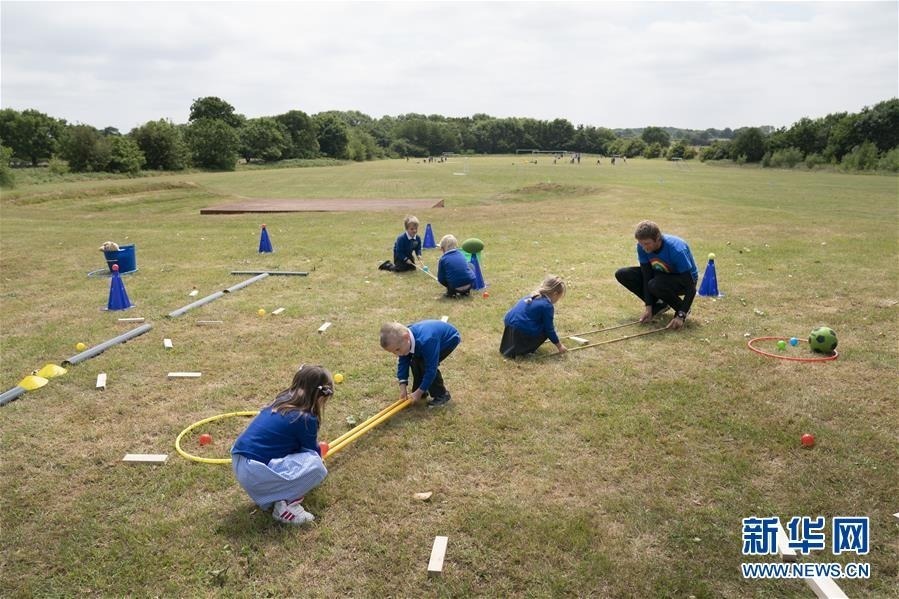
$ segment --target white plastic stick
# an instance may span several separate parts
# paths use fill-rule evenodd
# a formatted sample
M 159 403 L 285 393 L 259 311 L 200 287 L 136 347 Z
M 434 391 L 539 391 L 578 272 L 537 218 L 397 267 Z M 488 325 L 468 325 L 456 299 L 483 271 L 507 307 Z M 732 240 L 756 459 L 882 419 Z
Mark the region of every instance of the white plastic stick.
M 166 349 L 173 349 L 173 345 L 171 339 L 167 338 L 164 338 L 163 342 L 165 350 Z
M 120 318 L 119 317 L 118 322 L 127 323 L 135 323 L 144 322 L 146 318 L 142 317 L 132 317 L 130 318 Z
M 126 454 L 122 461 L 126 462 L 149 463 L 162 463 L 167 462 L 168 454 Z
M 276 308 L 278 309 L 272 311 L 273 316 L 274 315 L 278 315 L 284 312 L 286 308 L 282 307 Z
M 323 333 L 330 327 L 332 323 L 330 322 L 325 322 L 318 330 L 317 332 L 321 334 L 322 333 Z
M 445 323 L 448 322 L 448 315 L 445 315 L 441 316 L 440 320 Z
M 202 374 L 199 372 L 168 372 L 168 379 L 181 378 L 199 378 Z
M 107 377 L 107 373 L 98 373 L 96 383 L 96 388 L 104 390 L 106 389 Z

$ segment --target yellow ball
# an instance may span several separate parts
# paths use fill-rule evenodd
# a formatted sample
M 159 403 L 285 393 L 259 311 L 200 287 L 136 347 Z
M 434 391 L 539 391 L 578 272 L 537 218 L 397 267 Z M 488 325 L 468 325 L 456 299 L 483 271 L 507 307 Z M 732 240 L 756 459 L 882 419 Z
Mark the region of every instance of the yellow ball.
M 259 316 L 265 316 L 266 312 L 265 309 L 261 308 L 257 311 L 257 312 Z
M 708 258 L 710 260 L 714 260 L 716 256 L 715 255 L 714 253 L 709 253 Z
M 344 379 L 344 376 L 340 373 L 335 373 L 333 378 L 334 378 L 335 383 L 342 383 Z
M 87 346 L 82 342 L 78 342 L 75 347 L 77 351 L 83 351 L 85 350 Z

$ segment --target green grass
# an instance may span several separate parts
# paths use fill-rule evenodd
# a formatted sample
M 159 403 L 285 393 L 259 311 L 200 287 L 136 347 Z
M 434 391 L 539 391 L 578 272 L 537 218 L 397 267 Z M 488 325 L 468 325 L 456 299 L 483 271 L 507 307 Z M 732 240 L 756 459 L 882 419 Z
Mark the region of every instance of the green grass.
M 76 354 L 75 343 L 97 344 L 129 329 L 116 318 L 144 315 L 152 331 L 69 370 L 68 374 L 0 409 L 2 532 L 0 596 L 377 596 L 811 597 L 800 581 L 744 581 L 739 570 L 743 516 L 870 516 L 872 552 L 859 558 L 817 552 L 808 561 L 870 562 L 872 579 L 839 582 L 850 597 L 888 597 L 897 595 L 897 416 L 898 311 L 897 178 L 633 160 L 626 165 L 531 165 L 516 157 L 476 158 L 439 165 L 403 161 L 23 185 L 0 198 L 0 385 L 8 390 L 30 371 Z M 366 418 L 395 400 L 394 357 L 378 348 L 377 331 L 385 320 L 411 321 L 445 315 L 460 329 L 464 342 L 442 367 L 454 400 L 445 410 L 408 409 L 329 460 L 330 476 L 306 500 L 317 521 L 306 529 L 285 528 L 256 510 L 225 467 L 189 462 L 174 453 L 174 438 L 188 425 L 212 415 L 258 408 L 287 384 L 299 363 L 313 361 L 347 376 L 326 409 L 322 438 L 333 439 L 346 430 L 345 417 Z M 504 361 L 497 351 L 505 311 L 550 272 L 565 276 L 571 291 L 557 307 L 556 328 L 571 333 L 634 320 L 642 306 L 612 278 L 617 267 L 634 263 L 633 225 L 645 217 L 688 240 L 703 269 L 708 252 L 715 252 L 722 299 L 697 298 L 687 330 L 638 338 L 543 360 Z M 200 207 L 238 198 L 443 198 L 447 207 L 417 213 L 439 236 L 479 237 L 487 243 L 482 262 L 491 297 L 459 301 L 439 300 L 440 287 L 424 275 L 395 276 L 375 269 L 389 254 L 405 214 L 396 211 L 200 216 Z M 834 363 L 804 364 L 763 358 L 746 349 L 746 336 L 802 336 L 823 323 L 838 331 L 841 356 Z M 135 308 L 124 313 L 104 313 L 110 280 L 85 275 L 105 265 L 98 246 L 105 240 L 137 244 L 138 273 L 123 278 Z M 194 300 L 187 293 L 196 285 L 201 297 L 241 281 L 230 270 L 307 270 L 307 278 L 271 277 L 172 320 L 164 315 Z M 244 418 L 210 424 L 215 443 L 201 450 L 191 435 L 184 446 L 198 455 L 224 457 Z M 450 537 L 444 576 L 429 579 L 425 567 L 434 535 Z M 164 466 L 124 465 L 124 453 L 170 453 Z M 261 222 L 267 223 L 276 253 L 256 254 Z M 167 381 L 171 370 L 201 370 L 200 380 Z M 817 435 L 815 449 L 799 449 L 803 432 Z M 106 392 L 93 389 L 97 372 L 109 373 Z M 255 311 L 281 307 L 285 314 L 260 318 Z M 435 492 L 426 504 L 411 498 L 418 491 Z M 221 326 L 197 326 L 196 320 L 224 320 Z M 323 336 L 315 331 L 326 319 L 334 324 Z

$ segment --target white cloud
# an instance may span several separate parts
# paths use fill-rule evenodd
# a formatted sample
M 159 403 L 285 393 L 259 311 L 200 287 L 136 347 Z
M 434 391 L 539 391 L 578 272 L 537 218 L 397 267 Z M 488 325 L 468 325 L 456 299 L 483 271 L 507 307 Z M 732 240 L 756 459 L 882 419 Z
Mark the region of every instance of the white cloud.
M 896 2 L 862 3 L 531 2 L 187 3 L 2 2 L 0 101 L 4 107 L 34 108 L 68 120 L 126 129 L 159 117 L 185 122 L 193 99 L 208 95 L 220 96 L 248 116 L 274 115 L 295 108 L 311 113 L 332 109 L 358 110 L 376 117 L 412 112 L 461 116 L 482 112 L 500 116 L 561 117 L 579 123 L 616 127 L 638 127 L 651 124 L 698 128 L 770 124 L 778 126 L 839 111 L 854 111 L 899 94 L 899 13 Z

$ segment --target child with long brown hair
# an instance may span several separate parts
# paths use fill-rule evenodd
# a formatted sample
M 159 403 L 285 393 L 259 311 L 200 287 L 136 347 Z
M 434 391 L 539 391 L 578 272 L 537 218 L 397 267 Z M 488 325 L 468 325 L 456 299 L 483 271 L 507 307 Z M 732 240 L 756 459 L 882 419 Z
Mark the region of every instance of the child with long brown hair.
M 328 473 L 323 462 L 317 435 L 325 404 L 333 393 L 334 385 L 330 372 L 321 366 L 302 365 L 294 376 L 290 387 L 280 392 L 273 402 L 262 409 L 235 442 L 231 450 L 233 471 L 239 483 L 255 503 L 264 510 L 271 508 L 274 520 L 297 525 L 314 520 L 314 516 L 303 508 L 301 502 L 305 494 L 322 482 Z

